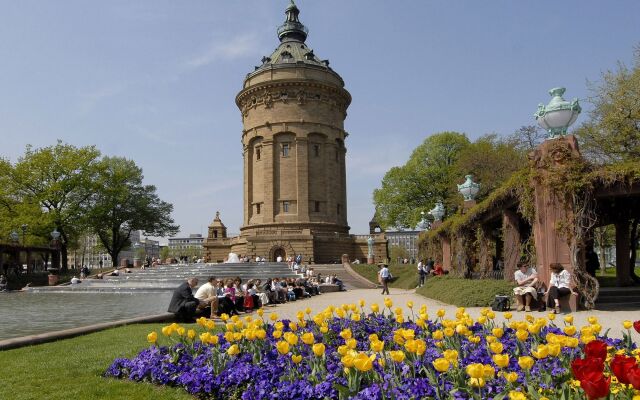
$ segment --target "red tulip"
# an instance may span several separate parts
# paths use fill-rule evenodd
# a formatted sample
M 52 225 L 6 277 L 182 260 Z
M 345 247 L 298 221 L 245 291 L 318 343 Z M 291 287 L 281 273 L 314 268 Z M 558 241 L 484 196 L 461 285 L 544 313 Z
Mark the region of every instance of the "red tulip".
M 639 333 L 640 333 L 640 320 L 633 322 L 634 329 Z
M 627 371 L 627 379 L 631 385 L 633 385 L 634 389 L 639 390 L 640 390 L 640 366 L 636 365 Z
M 637 363 L 635 357 L 627 357 L 623 355 L 616 355 L 613 359 L 610 364 L 610 368 L 617 378 L 619 382 L 625 384 L 629 384 L 627 377 L 627 373 L 631 368 L 635 367 Z
M 580 380 L 580 384 L 582 388 L 585 392 L 589 400 L 597 399 L 606 397 L 609 394 L 611 377 L 606 379 L 602 373 L 598 372 L 589 372 L 585 374 L 582 380 Z
M 602 360 L 606 360 L 607 356 L 607 345 L 603 341 L 597 340 L 593 340 L 586 345 L 584 350 L 586 358 L 598 358 Z
M 575 379 L 582 381 L 587 373 L 593 372 L 598 373 L 602 373 L 604 370 L 604 364 L 602 360 L 603 359 L 589 358 L 585 359 L 574 359 L 571 364 L 571 366 Z

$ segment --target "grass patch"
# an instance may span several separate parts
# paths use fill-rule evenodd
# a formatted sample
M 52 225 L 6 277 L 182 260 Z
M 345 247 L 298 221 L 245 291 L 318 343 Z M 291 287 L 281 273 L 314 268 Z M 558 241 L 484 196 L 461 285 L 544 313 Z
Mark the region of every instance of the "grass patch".
M 615 267 L 608 267 L 603 273 L 600 269 L 596 273 L 596 277 L 599 282 L 601 287 L 617 287 L 617 283 L 616 278 L 617 275 Z M 637 276 L 640 276 L 640 267 L 636 267 L 635 272 Z
M 116 328 L 61 341 L 0 352 L 0 374 L 2 381 L 0 388 L 0 399 L 27 400 L 25 399 L 72 400 L 114 399 L 193 400 L 184 390 L 132 382 L 125 380 L 108 379 L 101 376 L 116 357 L 131 357 L 147 346 L 146 335 L 153 330 L 159 331 L 164 324 L 140 324 Z M 196 324 L 188 324 L 184 327 L 192 327 Z
M 417 265 L 408 264 L 393 264 L 388 267 L 390 272 L 394 278 L 389 284 L 389 287 L 404 289 L 411 289 L 416 288 L 418 281 Z M 379 270 L 377 265 L 359 264 L 352 264 L 351 266 L 353 270 L 371 282 L 378 284 L 378 280 L 377 275 Z
M 515 284 L 504 280 L 472 280 L 445 276 L 428 278 L 424 287 L 417 289 L 416 293 L 445 303 L 463 307 L 472 307 L 476 306 L 485 307 L 490 306 L 496 295 L 511 295 Z

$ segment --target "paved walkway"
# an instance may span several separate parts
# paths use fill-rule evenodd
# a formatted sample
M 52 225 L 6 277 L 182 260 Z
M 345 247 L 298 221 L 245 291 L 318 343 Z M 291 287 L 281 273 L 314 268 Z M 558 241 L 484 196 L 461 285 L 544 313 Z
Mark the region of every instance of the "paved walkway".
M 365 309 L 369 310 L 370 303 L 378 303 L 382 310 L 385 297 L 389 297 L 393 302 L 393 308 L 402 307 L 406 313 L 410 312 L 405 303 L 412 300 L 416 313 L 422 304 L 426 304 L 429 317 L 434 319 L 437 309 L 444 309 L 448 318 L 454 318 L 457 307 L 426 298 L 415 293 L 415 290 L 403 290 L 390 288 L 390 296 L 382 296 L 379 289 L 359 289 L 343 292 L 327 293 L 304 300 L 300 300 L 273 307 L 265 307 L 265 316 L 275 313 L 282 319 L 296 319 L 296 313 L 308 307 L 312 309 L 314 314 L 331 305 L 338 306 L 345 304 L 357 303 L 362 298 L 366 303 Z M 575 324 L 577 328 L 588 324 L 587 317 L 596 316 L 603 328 L 602 333 L 610 328 L 609 337 L 622 337 L 622 320 L 640 320 L 640 312 L 634 311 L 580 311 L 573 314 Z M 480 315 L 481 307 L 468 307 L 467 310 L 474 320 Z M 512 311 L 513 320 L 523 320 L 526 313 Z M 556 324 L 562 327 L 564 314 L 559 314 L 556 319 Z M 549 313 L 531 312 L 534 317 L 546 317 Z M 503 313 L 498 312 L 496 320 L 500 322 L 504 321 Z M 636 341 L 640 341 L 640 335 L 634 333 Z

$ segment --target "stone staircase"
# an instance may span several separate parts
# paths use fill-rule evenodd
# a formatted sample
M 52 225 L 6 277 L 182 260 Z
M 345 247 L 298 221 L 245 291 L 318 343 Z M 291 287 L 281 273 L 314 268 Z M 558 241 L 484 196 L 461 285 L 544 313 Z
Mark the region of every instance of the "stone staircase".
M 640 287 L 606 287 L 600 288 L 600 292 L 595 305 L 596 310 L 605 310 L 609 311 L 620 310 L 640 310 Z
M 240 277 L 244 282 L 250 279 L 260 279 L 264 281 L 269 278 L 295 278 L 300 276 L 289 269 L 286 263 L 266 263 L 262 264 L 250 263 L 236 263 L 232 264 L 199 264 L 177 265 L 163 265 L 146 269 L 131 269 L 131 273 L 126 273 L 121 268 L 119 276 L 106 276 L 101 280 L 88 278 L 76 285 L 63 285 L 48 287 L 31 287 L 27 289 L 32 292 L 152 292 L 173 290 L 188 278 L 195 277 L 199 279 L 199 284 L 204 284 L 210 275 L 219 278 L 231 278 Z
M 320 274 L 324 277 L 335 274 L 343 282 L 346 289 L 355 289 L 372 288 L 376 286 L 369 283 L 363 278 L 343 266 L 343 264 L 315 264 L 308 266 L 313 268 L 315 275 Z

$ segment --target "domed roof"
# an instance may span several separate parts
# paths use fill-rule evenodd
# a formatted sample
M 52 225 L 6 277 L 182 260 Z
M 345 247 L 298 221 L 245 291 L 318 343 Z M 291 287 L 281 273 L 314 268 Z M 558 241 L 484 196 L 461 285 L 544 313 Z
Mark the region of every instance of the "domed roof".
M 292 0 L 290 4 L 285 11 L 286 16 L 286 20 L 278 29 L 278 36 L 281 42 L 280 44 L 270 56 L 266 56 L 262 58 L 262 64 L 255 67 L 255 71 L 247 75 L 251 75 L 273 67 L 284 67 L 300 65 L 305 65 L 332 71 L 329 65 L 329 61 L 321 59 L 314 54 L 314 51 L 305 44 L 308 33 L 308 29 L 299 21 L 298 16 L 300 11 Z

